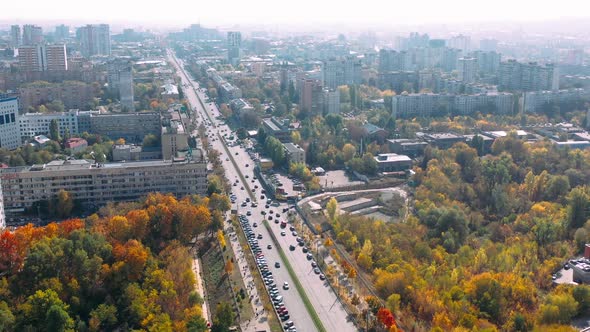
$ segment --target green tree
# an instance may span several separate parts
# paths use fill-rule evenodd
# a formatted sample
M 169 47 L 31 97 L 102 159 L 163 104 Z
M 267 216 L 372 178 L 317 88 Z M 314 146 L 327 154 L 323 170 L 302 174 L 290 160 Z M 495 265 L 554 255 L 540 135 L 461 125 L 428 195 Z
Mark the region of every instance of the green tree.
M 73 319 L 69 315 L 66 310 L 64 310 L 63 306 L 56 305 L 52 305 L 47 312 L 44 328 L 51 332 L 60 332 L 73 331 L 74 323 Z
M 50 123 L 50 137 L 51 139 L 56 141 L 60 141 L 61 139 L 59 132 L 59 125 L 56 119 L 52 119 Z
M 224 332 L 229 331 L 229 327 L 233 325 L 234 321 L 234 313 L 232 308 L 230 304 L 226 302 L 222 302 L 217 305 L 216 309 L 216 313 L 211 331 L 214 332 Z
M 10 308 L 6 302 L 2 301 L 0 301 L 0 331 L 12 331 L 15 321 L 15 317 L 10 309 Z
M 187 328 L 188 332 L 204 332 L 208 331 L 208 328 L 206 320 L 202 317 L 198 316 L 193 316 L 187 323 Z
M 568 227 L 571 229 L 576 229 L 584 225 L 588 218 L 589 197 L 586 187 L 577 187 L 572 189 L 568 197 Z

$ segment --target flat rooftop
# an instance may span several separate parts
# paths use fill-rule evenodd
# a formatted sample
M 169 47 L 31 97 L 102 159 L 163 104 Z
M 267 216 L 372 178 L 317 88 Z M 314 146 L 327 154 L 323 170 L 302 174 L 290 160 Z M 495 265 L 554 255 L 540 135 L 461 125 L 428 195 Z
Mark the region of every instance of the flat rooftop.
M 375 157 L 375 158 L 378 163 L 387 162 L 391 162 L 410 161 L 411 163 L 411 158 L 405 155 L 403 155 L 392 153 L 388 153 L 390 154 L 380 154 Z

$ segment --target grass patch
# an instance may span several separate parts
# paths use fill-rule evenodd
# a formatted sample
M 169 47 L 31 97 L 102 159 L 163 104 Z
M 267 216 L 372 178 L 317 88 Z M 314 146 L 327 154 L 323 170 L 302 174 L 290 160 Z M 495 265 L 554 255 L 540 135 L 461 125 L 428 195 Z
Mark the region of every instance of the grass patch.
M 210 241 L 208 246 L 206 246 L 206 250 L 203 250 L 201 254 L 203 273 L 204 286 L 206 287 L 207 299 L 211 313 L 210 314 L 212 318 L 215 317 L 217 304 L 220 303 L 225 302 L 233 304 L 233 300 L 231 292 L 228 278 L 224 270 L 224 263 L 221 250 L 218 245 Z
M 224 252 L 226 259 L 226 261 L 230 260 L 233 264 L 233 268 L 230 277 L 233 291 L 236 296 L 238 300 L 238 305 L 240 312 L 240 321 L 245 321 L 251 319 L 254 315 L 252 307 L 248 301 L 248 297 L 245 285 L 241 275 L 239 271 L 239 265 L 233 251 L 229 245 Z M 226 243 L 230 244 L 230 238 L 225 234 Z M 243 299 L 239 294 L 244 294 L 245 296 Z
M 287 257 L 282 249 L 279 244 L 267 221 L 265 220 L 262 222 L 269 232 L 272 240 L 279 253 L 288 272 L 291 277 L 300 296 L 318 331 L 323 332 L 327 332 L 321 321 L 318 315 L 306 294 L 304 289 L 297 277 Z

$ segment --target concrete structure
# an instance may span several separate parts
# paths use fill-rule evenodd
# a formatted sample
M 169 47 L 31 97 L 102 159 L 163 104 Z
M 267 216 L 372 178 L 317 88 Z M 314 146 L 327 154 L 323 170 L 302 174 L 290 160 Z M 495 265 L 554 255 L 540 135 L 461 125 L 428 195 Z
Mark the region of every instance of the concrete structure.
M 459 75 L 458 79 L 463 82 L 470 83 L 474 82 L 477 74 L 477 59 L 470 57 L 466 57 L 458 59 L 458 69 Z
M 117 162 L 118 161 L 137 161 L 141 160 L 141 153 L 142 149 L 141 146 L 130 144 L 117 144 L 113 146 L 112 155 L 113 161 Z
M 82 138 L 74 137 L 75 138 L 70 138 L 65 141 L 64 146 L 66 149 L 70 149 L 73 153 L 78 153 L 83 151 L 88 147 L 88 143 L 86 140 Z
M 476 51 L 471 53 L 470 52 L 470 56 L 477 59 L 477 63 L 478 69 L 481 73 L 491 75 L 497 75 L 500 67 L 501 59 L 501 54 L 494 51 Z
M 333 90 L 327 89 L 323 89 L 323 101 L 324 105 L 323 109 L 325 114 L 340 114 L 340 96 L 338 88 Z
M 160 87 L 165 90 L 162 93 L 162 94 L 166 99 L 166 97 L 173 98 L 178 98 L 179 96 L 179 89 L 175 84 L 169 83 L 167 83 Z
M 81 133 L 78 126 L 78 110 L 71 110 L 67 112 L 53 113 L 27 113 L 19 117 L 20 138 L 24 139 L 42 134 L 45 135 L 50 135 L 50 125 L 52 120 L 57 120 L 59 131 L 61 137 L 66 137 L 66 130 L 71 135 L 77 135 Z
M 43 38 L 43 31 L 41 27 L 34 25 L 24 25 L 23 28 L 22 44 L 25 45 L 34 45 L 42 43 L 44 39 Z
M 117 93 L 121 104 L 121 108 L 130 111 L 134 111 L 134 93 L 133 70 L 133 63 L 130 61 L 115 60 L 108 63 L 107 68 L 107 74 L 109 89 L 112 92 Z
M 123 137 L 127 142 L 132 142 L 141 143 L 146 135 L 152 134 L 158 137 L 161 135 L 161 121 L 160 114 L 156 112 L 147 112 L 143 113 L 113 114 L 90 114 L 90 132 L 96 134 L 105 135 L 115 140 Z
M 342 59 L 332 59 L 323 62 L 322 70 L 323 72 L 323 82 L 324 86 L 331 89 L 335 89 L 339 86 L 344 85 L 352 85 L 361 83 L 361 66 L 362 68 L 361 60 L 353 56 L 349 56 Z
M 425 149 L 428 145 L 428 143 L 422 140 L 418 139 L 388 139 L 389 150 L 393 153 L 407 155 L 411 157 L 415 157 L 423 155 Z
M 239 63 L 241 54 L 241 33 L 234 31 L 229 31 L 227 34 L 227 59 L 229 63 L 235 66 Z
M 524 112 L 535 113 L 545 111 L 547 107 L 550 107 L 564 103 L 579 101 L 590 98 L 590 91 L 582 89 L 570 89 L 568 90 L 546 91 L 527 92 L 523 94 L 523 108 Z
M 64 81 L 66 82 L 58 83 L 36 82 L 24 85 L 18 89 L 19 95 L 19 101 L 21 109 L 27 111 L 31 107 L 35 108 L 41 105 L 49 103 L 53 101 L 61 101 L 66 109 L 87 109 L 89 104 L 95 97 L 99 95 L 100 87 L 95 85 L 77 81 Z
M 24 71 L 64 71 L 68 69 L 67 60 L 67 56 L 65 44 L 46 45 L 42 44 L 38 44 L 36 45 L 20 46 L 18 49 L 18 60 L 20 69 Z
M 0 94 L 0 147 L 11 150 L 18 148 L 21 144 L 21 138 L 19 128 L 19 122 L 18 101 L 16 97 L 4 97 Z
M 288 163 L 305 163 L 306 161 L 305 154 L 305 150 L 302 149 L 302 148 L 295 144 L 291 143 L 283 143 L 283 147 L 285 151 L 285 155 L 287 156 Z
M 268 136 L 272 136 L 280 140 L 281 142 L 286 143 L 291 141 L 291 132 L 295 130 L 291 125 L 290 121 L 287 119 L 282 119 L 271 117 L 272 118 L 267 118 L 262 121 L 263 128 L 265 132 Z
M 11 27 L 11 31 L 10 35 L 11 39 L 11 43 L 10 46 L 14 49 L 16 49 L 22 45 L 22 36 L 21 29 L 19 25 L 12 25 Z
M 96 55 L 109 56 L 111 55 L 111 51 L 110 28 L 108 24 L 100 24 L 98 25 L 88 25 L 78 28 L 77 32 L 77 36 L 80 43 L 80 49 L 83 56 L 88 57 Z
M 503 90 L 530 91 L 555 90 L 559 90 L 559 71 L 557 67 L 551 64 L 544 65 L 540 65 L 534 62 L 526 63 L 520 63 L 514 60 L 500 63 L 499 74 L 499 88 Z
M 202 156 L 198 156 L 197 161 L 180 160 L 168 161 L 151 161 L 120 163 L 97 164 L 87 160 L 53 161 L 47 164 L 12 168 L 8 168 L 0 170 L 6 212 L 12 214 L 18 214 L 29 210 L 42 201 L 55 198 L 60 190 L 66 190 L 71 194 L 73 199 L 85 206 L 95 208 L 109 202 L 125 201 L 134 200 L 153 192 L 172 193 L 179 197 L 195 194 L 205 194 L 207 185 L 207 167 Z
M 298 81 L 299 98 L 299 102 L 300 110 L 308 114 L 313 115 L 321 115 L 323 112 L 323 94 L 324 90 L 321 81 L 317 80 L 309 79 L 302 79 Z
M 423 116 L 440 115 L 449 113 L 458 114 L 472 114 L 476 112 L 503 114 L 512 114 L 514 110 L 514 95 L 510 93 L 485 93 L 466 95 L 442 94 L 424 93 L 426 94 L 409 94 L 405 93 L 392 97 L 392 112 L 395 117 Z
M 70 37 L 70 31 L 69 29 L 70 27 L 63 24 L 56 26 L 55 29 L 54 38 L 58 41 L 62 41 Z
M 451 147 L 456 143 L 460 142 L 464 142 L 466 139 L 464 136 L 456 135 L 452 133 L 418 133 L 417 136 L 422 138 L 423 140 L 436 147 L 440 149 L 447 149 Z
M 379 171 L 384 172 L 391 172 L 404 171 L 409 170 L 412 166 L 412 160 L 408 156 L 404 155 L 400 155 L 393 153 L 389 153 L 387 154 L 380 154 L 374 157 L 378 164 Z
M 178 112 L 174 112 L 172 118 L 162 127 L 161 138 L 162 155 L 164 160 L 171 160 L 178 156 L 178 152 L 185 152 L 189 150 L 189 146 L 188 142 L 190 136 L 183 123 Z
M 2 191 L 1 183 L 1 179 L 0 181 L 0 230 L 4 229 L 6 226 L 6 221 L 4 209 L 4 199 Z

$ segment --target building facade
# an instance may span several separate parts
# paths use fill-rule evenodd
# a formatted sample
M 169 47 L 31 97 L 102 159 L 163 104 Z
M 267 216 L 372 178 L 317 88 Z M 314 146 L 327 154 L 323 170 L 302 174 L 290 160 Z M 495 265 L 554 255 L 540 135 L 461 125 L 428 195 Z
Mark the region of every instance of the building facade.
M 458 79 L 465 83 L 470 83 L 475 82 L 477 74 L 477 59 L 470 57 L 466 57 L 458 59 L 458 70 L 459 74 Z
M 44 40 L 43 35 L 43 31 L 41 27 L 34 25 L 24 25 L 23 28 L 22 44 L 25 45 L 34 45 L 42 43 Z
M 86 109 L 92 100 L 99 95 L 100 87 L 96 85 L 75 81 L 66 81 L 62 83 L 35 82 L 23 86 L 18 89 L 20 106 L 22 110 L 28 110 L 30 107 L 35 108 L 41 105 L 57 100 L 61 101 L 66 109 Z
M 109 56 L 111 55 L 111 49 L 110 28 L 108 24 L 101 24 L 97 25 L 88 25 L 78 28 L 77 35 L 80 45 L 80 49 L 83 56 L 88 57 L 96 55 Z
M 97 164 L 87 160 L 72 160 L 68 161 L 58 160 L 47 164 L 23 167 L 7 168 L 1 170 L 2 185 L 6 214 L 19 214 L 31 209 L 37 203 L 55 198 L 60 190 L 68 191 L 73 199 L 88 207 L 96 208 L 108 202 L 113 202 L 135 200 L 152 192 L 172 193 L 179 197 L 195 194 L 205 194 L 207 186 L 207 164 L 203 161 L 189 161 L 185 160 L 165 161 L 148 161 L 104 164 Z
M 323 62 L 323 82 L 324 86 L 331 89 L 335 89 L 339 86 L 344 85 L 352 85 L 361 83 L 361 66 L 362 68 L 361 60 L 353 56 L 349 56 L 342 59 L 332 59 Z
M 500 90 L 523 91 L 535 91 L 558 90 L 559 86 L 559 72 L 557 67 L 551 64 L 541 65 L 534 62 L 526 63 L 520 63 L 514 60 L 510 60 L 500 64 L 498 81 Z
M 22 36 L 21 29 L 20 25 L 12 25 L 11 28 L 11 48 L 16 49 L 22 45 Z
M 114 114 L 90 114 L 90 132 L 96 134 L 105 135 L 115 140 L 123 137 L 127 142 L 132 142 L 141 143 L 146 135 L 152 134 L 158 137 L 161 135 L 161 118 L 159 113 L 155 112 L 146 112 L 144 113 Z
M 38 44 L 36 45 L 32 45 L 22 46 L 18 48 L 18 55 L 19 67 L 24 71 L 64 71 L 68 69 L 66 48 L 65 44 L 46 45 L 42 44 Z
M 12 150 L 16 149 L 21 145 L 21 141 L 19 127 L 19 122 L 18 101 L 16 97 L 2 97 L 0 94 L 0 147 Z
M 19 126 L 21 139 L 29 138 L 38 135 L 44 135 L 49 136 L 50 132 L 50 126 L 52 119 L 57 122 L 60 135 L 64 137 L 68 131 L 70 135 L 76 135 L 80 134 L 78 123 L 78 110 L 71 110 L 67 112 L 51 113 L 28 113 L 24 114 L 19 117 Z
M 236 66 L 239 62 L 241 54 L 241 33 L 236 31 L 229 31 L 227 34 L 227 58 L 228 62 L 234 66 Z
M 306 162 L 305 157 L 305 152 L 302 148 L 295 144 L 291 143 L 284 143 L 283 146 L 285 153 L 286 156 L 289 163 L 304 163 Z

